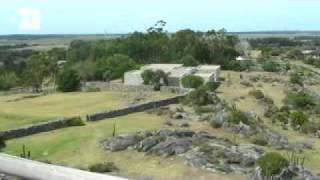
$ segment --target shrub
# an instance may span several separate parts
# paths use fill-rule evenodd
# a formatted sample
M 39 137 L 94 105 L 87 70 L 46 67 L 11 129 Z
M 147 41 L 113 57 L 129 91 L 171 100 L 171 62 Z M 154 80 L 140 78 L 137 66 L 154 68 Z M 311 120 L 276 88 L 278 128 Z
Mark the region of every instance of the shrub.
M 100 163 L 89 166 L 88 170 L 89 169 L 92 172 L 104 173 L 109 172 L 117 171 L 118 169 L 113 162 L 107 162 L 105 163 Z
M 308 118 L 307 115 L 306 115 L 301 111 L 295 111 L 297 112 L 293 112 L 290 114 L 291 124 L 294 127 L 301 126 L 308 122 Z
M 184 64 L 182 65 L 188 67 L 192 66 L 196 66 L 200 64 L 199 63 L 192 55 L 187 55 L 183 57 L 182 57 L 180 61 Z
M 219 87 L 221 83 L 219 82 L 207 82 L 205 85 L 205 86 L 208 91 L 215 92 L 218 87 Z
M 256 135 L 258 136 L 254 136 L 252 140 L 252 143 L 257 145 L 264 146 L 268 145 L 268 143 L 265 138 L 261 135 Z
M 3 137 L 0 137 L 0 150 L 4 148 L 5 146 L 6 148 L 6 144 L 5 141 Z
M 303 85 L 303 79 L 302 79 L 300 74 L 298 73 L 293 73 L 291 74 L 290 75 L 290 83 L 295 84 L 297 84 L 301 86 Z
M 246 81 L 241 81 L 240 84 L 246 87 L 253 87 L 253 86 L 250 82 Z
M 129 71 L 135 69 L 137 65 L 136 64 L 134 60 L 127 56 L 122 54 L 115 54 L 105 59 L 104 58 L 97 61 L 97 76 L 101 79 L 111 80 L 123 77 L 124 73 Z
M 202 77 L 197 76 L 193 75 L 187 75 L 183 77 L 181 81 L 183 86 L 183 87 L 188 88 L 197 88 L 203 85 L 204 81 Z
M 248 116 L 242 111 L 237 109 L 235 105 L 233 105 L 231 109 L 231 116 L 229 118 L 229 122 L 230 122 L 234 124 L 239 124 L 241 122 L 245 124 L 249 124 L 250 123 L 249 120 Z
M 18 82 L 18 78 L 14 72 L 1 72 L 0 70 L 0 90 L 9 90 L 9 89 L 14 87 L 16 86 Z
M 288 118 L 289 120 L 289 118 L 287 113 L 285 112 L 278 112 L 278 113 L 274 115 L 274 119 L 275 119 L 284 124 L 288 124 L 289 122 Z
M 144 70 L 141 75 L 141 76 L 143 80 L 143 84 L 148 85 L 152 84 L 153 79 L 155 75 L 154 76 L 155 72 L 149 69 L 145 70 Z
M 320 131 L 320 124 L 319 122 L 309 121 L 305 123 L 304 123 L 301 128 L 301 130 L 302 132 L 307 134 L 308 133 L 316 133 L 319 129 Z
M 308 94 L 304 92 L 299 92 L 297 93 L 293 92 L 288 94 L 286 100 L 288 104 L 289 105 L 294 107 L 295 108 L 304 108 L 309 105 L 314 105 L 314 103 L 312 97 Z
M 274 61 L 265 61 L 264 63 L 263 61 L 262 67 L 264 71 L 271 72 L 279 72 L 280 70 L 280 64 Z
M 160 90 L 160 86 L 162 85 L 166 85 L 167 83 L 167 76 L 163 71 L 159 70 L 155 71 L 150 70 L 146 70 L 142 73 L 143 83 L 146 85 L 153 85 L 155 89 L 156 90 Z
M 186 104 L 190 104 L 200 106 L 202 106 L 210 104 L 213 102 L 212 98 L 207 92 L 205 89 L 206 88 L 199 88 L 189 93 L 184 100 L 184 101 Z
M 64 92 L 70 92 L 79 90 L 80 86 L 81 86 L 80 79 L 76 71 L 71 69 L 65 69 L 60 73 L 58 74 L 57 81 L 58 89 Z
M 252 90 L 249 92 L 249 95 L 253 96 L 257 99 L 261 99 L 264 98 L 264 95 L 262 91 L 260 90 L 254 90 L 256 89 Z
M 279 174 L 283 169 L 288 167 L 289 165 L 289 161 L 280 154 L 275 152 L 269 152 L 271 153 L 267 153 L 259 158 L 257 161 L 257 164 L 261 169 L 264 176 L 271 176 Z
M 85 124 L 81 119 L 80 117 L 76 117 L 74 118 L 73 118 L 67 121 L 69 127 L 70 126 L 84 126 Z

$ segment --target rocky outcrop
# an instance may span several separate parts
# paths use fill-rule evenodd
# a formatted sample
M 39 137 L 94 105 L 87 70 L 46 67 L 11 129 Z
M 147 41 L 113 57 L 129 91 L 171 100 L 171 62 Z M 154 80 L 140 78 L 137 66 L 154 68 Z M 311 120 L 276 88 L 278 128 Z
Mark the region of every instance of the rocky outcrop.
M 230 172 L 247 172 L 253 168 L 257 159 L 265 152 L 257 146 L 248 144 L 236 145 L 226 139 L 213 136 L 208 133 L 203 131 L 199 132 L 196 132 L 188 130 L 177 130 L 163 129 L 159 131 L 148 133 L 143 133 L 139 132 L 137 133 L 127 134 L 109 138 L 101 142 L 102 147 L 106 150 L 117 151 L 124 150 L 128 148 L 136 149 L 141 152 L 145 152 L 147 155 L 152 154 L 165 157 L 179 155 L 185 159 L 187 164 L 194 167 L 212 171 L 217 171 L 229 173 Z

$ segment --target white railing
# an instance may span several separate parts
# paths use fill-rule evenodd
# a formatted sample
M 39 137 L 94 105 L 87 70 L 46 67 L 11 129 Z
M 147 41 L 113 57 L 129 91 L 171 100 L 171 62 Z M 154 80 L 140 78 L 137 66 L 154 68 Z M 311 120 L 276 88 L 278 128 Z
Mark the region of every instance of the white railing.
M 0 173 L 2 173 L 22 178 L 30 179 L 35 180 L 127 180 L 123 178 L 107 175 L 89 172 L 71 168 L 54 165 L 39 162 L 20 158 L 0 153 Z

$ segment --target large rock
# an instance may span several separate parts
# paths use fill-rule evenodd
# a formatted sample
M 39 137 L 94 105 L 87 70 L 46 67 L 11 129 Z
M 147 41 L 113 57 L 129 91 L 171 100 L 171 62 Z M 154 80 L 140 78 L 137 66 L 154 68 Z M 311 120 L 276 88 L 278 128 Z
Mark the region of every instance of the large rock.
M 153 147 L 164 140 L 164 137 L 158 136 L 152 136 L 150 137 L 149 137 L 140 142 L 139 148 L 141 151 L 146 152 L 148 151 Z
M 125 150 L 126 149 L 130 146 L 136 145 L 138 143 L 144 138 L 144 136 L 140 134 L 136 133 L 137 134 L 127 134 L 121 135 L 114 137 L 108 139 L 101 143 L 102 147 L 106 150 L 117 151 Z
M 274 132 L 267 128 L 262 128 L 264 129 L 260 129 L 260 133 L 264 136 L 265 140 L 267 141 L 269 145 L 277 149 L 290 149 L 289 143 L 287 138 L 282 136 L 279 134 Z
M 181 139 L 168 139 L 165 141 L 158 144 L 150 149 L 147 153 L 150 154 L 154 154 L 162 156 L 169 156 L 173 155 L 180 154 L 187 152 L 190 148 L 192 144 L 192 143 L 191 139 L 185 138 Z

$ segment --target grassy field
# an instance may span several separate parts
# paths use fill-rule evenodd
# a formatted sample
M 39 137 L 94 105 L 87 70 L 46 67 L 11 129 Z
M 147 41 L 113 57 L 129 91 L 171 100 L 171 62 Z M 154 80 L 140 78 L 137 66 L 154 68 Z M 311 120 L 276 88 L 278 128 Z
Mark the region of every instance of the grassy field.
M 103 110 L 119 108 L 119 107 L 128 105 L 136 102 L 140 102 L 163 98 L 170 95 L 158 92 L 143 93 L 143 97 L 141 93 L 109 92 L 78 92 L 76 93 L 61 93 L 53 94 L 31 98 L 26 98 L 28 95 L 20 95 L 0 96 L 0 130 L 4 130 L 29 124 L 51 120 L 60 117 L 67 117 L 79 115 L 83 116 L 87 114 Z
M 151 176 L 157 179 L 183 179 L 187 178 L 208 179 L 244 179 L 239 175 L 225 175 L 206 172 L 189 167 L 179 158 L 164 158 L 153 156 L 148 156 L 138 152 L 130 150 L 112 153 L 103 151 L 99 146 L 99 141 L 111 136 L 114 124 L 116 121 L 117 133 L 119 134 L 139 131 L 160 129 L 163 125 L 164 119 L 158 116 L 145 113 L 138 113 L 130 115 L 116 118 L 108 120 L 90 123 L 85 126 L 68 128 L 8 141 L 7 148 L 4 149 L 5 153 L 16 155 L 20 155 L 22 146 L 26 145 L 27 150 L 31 151 L 32 159 L 39 160 L 49 160 L 55 163 L 85 169 L 90 165 L 100 162 L 114 162 L 120 170 L 119 175 L 130 177 Z

